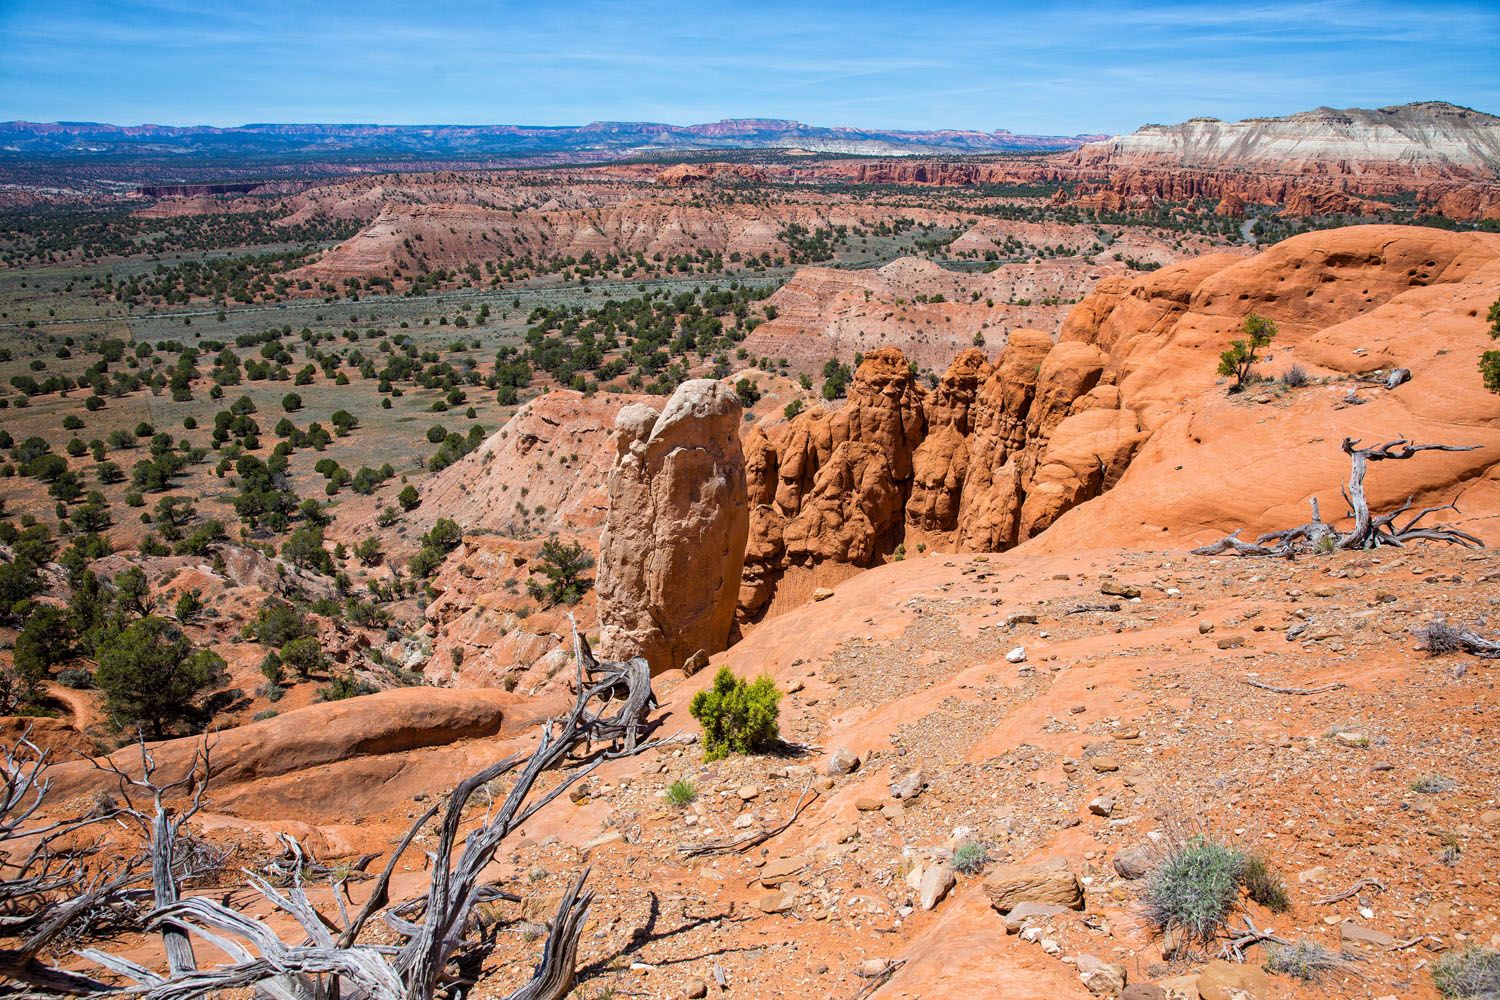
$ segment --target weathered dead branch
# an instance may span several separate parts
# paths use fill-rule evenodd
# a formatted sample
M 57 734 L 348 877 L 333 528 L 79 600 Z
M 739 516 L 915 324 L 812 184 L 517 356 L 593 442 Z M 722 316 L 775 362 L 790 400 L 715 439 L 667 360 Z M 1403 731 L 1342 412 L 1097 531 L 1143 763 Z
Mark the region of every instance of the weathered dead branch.
M 97 843 L 73 844 L 74 835 L 96 824 L 114 820 L 121 812 L 113 808 L 98 809 L 88 815 L 27 826 L 43 806 L 51 784 L 44 777 L 50 754 L 31 741 L 27 732 L 0 754 L 0 846 L 0 937 L 12 942 L 0 948 L 0 979 L 23 985 L 31 996 L 59 996 L 89 994 L 108 987 L 91 977 L 50 966 L 39 955 L 102 924 L 128 922 L 135 918 L 134 900 L 140 896 L 144 856 L 129 857 L 100 867 L 87 862 L 99 852 Z
M 1286 946 L 1291 945 L 1290 941 L 1276 935 L 1273 928 L 1257 928 L 1250 916 L 1243 916 L 1245 927 L 1240 931 L 1231 931 L 1232 937 L 1221 947 L 1219 958 L 1243 963 L 1245 959 L 1245 949 L 1255 944 L 1270 942 Z
M 1334 682 L 1309 688 L 1277 686 L 1251 678 L 1245 678 L 1244 683 L 1256 688 L 1278 694 L 1306 696 L 1328 692 L 1345 688 L 1345 684 L 1341 682 Z
M 605 761 L 635 755 L 662 744 L 649 741 L 649 712 L 655 705 L 647 661 L 599 662 L 574 624 L 578 676 L 576 702 L 566 717 L 545 723 L 532 755 L 507 757 L 464 779 L 447 798 L 418 817 L 388 860 L 365 905 L 350 919 L 340 894 L 348 875 L 310 862 L 295 840 L 285 839 L 290 862 L 277 868 L 290 882 L 281 890 L 256 872 L 245 872 L 249 885 L 302 928 L 304 939 L 295 944 L 284 941 L 268 924 L 205 897 L 165 900 L 150 916 L 168 944 L 169 967 L 166 975 L 96 950 L 82 954 L 136 985 L 123 991 L 157 1000 L 185 1000 L 215 990 L 252 986 L 278 1000 L 426 1000 L 460 981 L 450 962 L 483 947 L 471 939 L 473 907 L 486 900 L 516 897 L 480 880 L 504 839 L 540 810 Z M 532 978 L 509 995 L 509 1000 L 561 1000 L 573 987 L 578 945 L 593 895 L 583 889 L 589 871 L 581 872 L 560 904 Z M 430 854 L 432 874 L 425 897 L 389 907 L 389 883 L 398 863 L 418 832 L 437 817 L 437 845 Z M 507 798 L 459 842 L 465 810 L 479 789 L 513 771 L 517 774 Z M 229 955 L 233 962 L 209 971 L 191 967 L 191 951 L 174 957 L 170 937 L 180 931 L 199 937 Z M 316 910 L 303 887 L 306 874 L 326 876 L 340 910 L 338 923 Z M 360 931 L 377 914 L 406 941 L 397 947 L 359 943 Z M 533 794 L 544 773 L 573 765 L 544 793 Z M 153 839 L 153 862 L 163 840 Z
M 856 975 L 868 980 L 864 985 L 850 1000 L 866 1000 L 882 988 L 907 961 L 905 958 L 888 961 L 880 970 L 868 974 L 856 969 Z
M 771 839 L 788 829 L 797 819 L 805 808 L 818 798 L 818 793 L 811 788 L 810 778 L 787 820 L 775 828 L 765 828 L 747 834 L 732 841 L 693 845 L 679 845 L 678 852 L 685 858 L 694 858 L 742 853 Z
M 1385 891 L 1385 885 L 1377 879 L 1369 877 L 1365 877 L 1360 879 L 1347 889 L 1341 892 L 1322 898 L 1313 901 L 1313 905 L 1327 905 L 1353 897 L 1366 888 L 1373 888 L 1381 892 Z
M 1413 498 L 1384 515 L 1371 513 L 1363 485 L 1370 462 L 1409 459 L 1424 451 L 1465 452 L 1480 447 L 1433 444 L 1413 444 L 1404 437 L 1369 448 L 1360 448 L 1358 439 L 1345 438 L 1340 446 L 1351 461 L 1350 477 L 1342 492 L 1349 509 L 1344 518 L 1353 520 L 1349 529 L 1343 532 L 1322 519 L 1316 497 L 1311 499 L 1312 517 L 1307 524 L 1259 536 L 1253 543 L 1239 539 L 1240 528 L 1223 538 L 1190 551 L 1196 555 L 1291 556 L 1307 552 L 1371 549 L 1383 546 L 1400 547 L 1417 540 L 1439 541 L 1471 548 L 1483 548 L 1482 540 L 1464 531 L 1445 525 L 1421 526 L 1423 519 L 1446 510 L 1457 510 L 1455 502 L 1423 508 L 1412 514 Z M 1411 516 L 1398 525 L 1398 520 L 1411 512 Z

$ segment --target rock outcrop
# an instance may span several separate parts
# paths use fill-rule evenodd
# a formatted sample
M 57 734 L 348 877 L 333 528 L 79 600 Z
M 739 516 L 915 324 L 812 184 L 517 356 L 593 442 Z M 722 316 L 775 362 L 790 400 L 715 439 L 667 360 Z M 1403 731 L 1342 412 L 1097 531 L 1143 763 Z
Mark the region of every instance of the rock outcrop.
M 747 443 L 752 528 L 740 598 L 742 615 L 750 619 L 764 611 L 785 571 L 830 563 L 871 566 L 910 539 L 976 551 L 1004 550 L 1042 531 L 1066 510 L 1099 494 L 1117 481 L 1144 437 L 1133 413 L 1120 410 L 1120 392 L 1102 382 L 1109 356 L 1083 342 L 1058 344 L 1040 331 L 1019 330 L 993 363 L 975 347 L 962 352 L 932 390 L 923 390 L 901 351 L 887 347 L 868 354 L 856 373 L 843 409 L 808 411 L 768 435 L 756 430 Z
M 1494 490 L 1494 406 L 1471 369 L 1486 343 L 1482 318 L 1500 285 L 1500 236 L 1398 226 L 1362 226 L 1296 236 L 1250 259 L 1228 253 L 1204 256 L 1132 278 L 1108 278 L 1069 314 L 1058 343 L 1041 331 L 1016 330 L 993 360 L 977 349 L 964 350 L 932 389 L 924 389 L 899 350 L 885 348 L 866 355 L 841 410 L 813 409 L 747 440 L 752 527 L 739 603 L 747 620 L 765 614 L 786 575 L 833 566 L 868 567 L 917 542 L 948 550 L 998 552 L 1037 537 L 1078 507 L 1102 495 L 1117 515 L 1074 516 L 1049 545 L 1089 546 L 1107 535 L 1141 545 L 1167 531 L 1223 533 L 1240 523 L 1255 531 L 1297 522 L 1312 494 L 1325 490 L 1324 511 L 1336 510 L 1344 460 L 1336 445 L 1343 433 L 1385 441 L 1430 426 L 1429 436 L 1446 440 L 1461 425 L 1463 441 L 1485 447 L 1385 472 L 1384 494 L 1393 504 L 1410 495 L 1446 502 L 1456 481 L 1472 493 Z M 1288 352 L 1333 385 L 1259 397 L 1253 418 L 1246 396 L 1228 397 L 1213 375 L 1217 357 L 1250 311 L 1269 316 L 1281 330 L 1262 368 L 1271 374 L 1285 367 Z M 1364 372 L 1409 367 L 1428 389 L 1368 390 L 1363 405 L 1328 423 Z M 1283 420 L 1289 427 L 1271 434 L 1265 425 Z
M 711 654 L 726 648 L 731 638 L 748 532 L 746 462 L 739 436 L 742 407 L 731 388 L 711 380 L 692 380 L 681 384 L 660 413 L 641 402 L 623 407 L 616 420 L 616 457 L 608 477 L 609 508 L 601 541 L 597 589 L 601 620 L 600 652 L 611 659 L 646 656 L 654 672 L 679 667 L 698 650 Z

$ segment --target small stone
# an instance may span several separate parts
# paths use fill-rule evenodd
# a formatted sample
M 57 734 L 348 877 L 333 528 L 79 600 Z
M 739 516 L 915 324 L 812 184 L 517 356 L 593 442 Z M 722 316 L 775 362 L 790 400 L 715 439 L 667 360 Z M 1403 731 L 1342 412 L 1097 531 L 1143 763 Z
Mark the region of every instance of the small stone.
M 879 810 L 883 804 L 881 799 L 871 796 L 861 796 L 855 799 L 855 806 L 858 811 L 863 812 L 870 812 Z
M 1015 665 L 1026 661 L 1027 655 L 1024 647 L 1015 647 L 1006 654 L 1006 661 Z
M 852 824 L 836 827 L 831 832 L 831 839 L 834 844 L 843 844 L 858 838 L 859 834 L 858 827 Z
M 1009 933 L 1018 933 L 1029 919 L 1042 920 L 1070 912 L 1067 907 L 1054 904 L 1027 901 L 1017 904 L 1002 918 Z
M 833 596 L 835 592 L 831 589 L 821 587 L 814 590 L 811 597 L 813 602 L 818 602 L 823 601 Z
M 1130 984 L 1120 993 L 1120 1000 L 1166 1000 L 1167 994 L 1159 987 L 1153 984 Z
M 792 907 L 795 898 L 780 891 L 773 891 L 762 895 L 754 900 L 753 905 L 758 909 L 768 914 L 782 912 Z
M 864 960 L 858 967 L 858 971 L 861 976 L 867 978 L 873 978 L 882 975 L 886 970 L 889 964 L 885 959 L 876 957 Z
M 1113 798 L 1106 796 L 1099 796 L 1091 801 L 1088 807 L 1090 812 L 1096 816 L 1107 817 L 1111 815 L 1114 809 L 1115 804 Z
M 1104 756 L 1094 758 L 1089 762 L 1094 771 L 1101 773 L 1106 773 L 1118 771 L 1120 766 L 1117 760 L 1111 757 Z
M 1396 943 L 1396 939 L 1387 933 L 1345 920 L 1340 927 L 1341 944 L 1345 947 L 1358 947 L 1388 949 Z
M 699 649 L 686 659 L 682 665 L 682 669 L 685 676 L 692 676 L 699 671 L 708 665 L 709 661 L 708 655 L 704 650 Z
M 1245 642 L 1245 637 L 1237 635 L 1222 637 L 1216 641 L 1217 647 L 1222 650 L 1228 650 L 1243 647 Z
M 706 982 L 702 979 L 697 977 L 692 977 L 684 984 L 683 995 L 690 1000 L 700 1000 L 707 996 L 708 990 Z
M 761 794 L 760 789 L 753 786 L 743 786 L 737 790 L 738 797 L 743 801 L 751 801 L 757 798 Z
M 892 797 L 899 800 L 908 800 L 913 799 L 920 795 L 926 785 L 924 772 L 919 769 L 909 772 L 901 778 L 890 784 L 889 790 Z
M 1144 877 L 1151 867 L 1152 856 L 1149 846 L 1143 844 L 1118 852 L 1113 859 L 1113 866 L 1120 877 L 1129 880 L 1136 880 Z
M 1140 731 L 1134 727 L 1122 727 L 1113 733 L 1113 739 L 1121 741 L 1128 741 L 1140 738 Z
M 1091 993 L 1101 996 L 1112 996 L 1121 992 L 1125 988 L 1127 975 L 1124 965 L 1109 963 L 1091 954 L 1080 954 L 1075 961 L 1081 980 Z
M 943 900 L 956 883 L 956 878 L 952 870 L 945 865 L 934 865 L 924 871 L 917 889 L 920 908 L 924 911 L 931 911 Z
M 1198 633 L 1205 635 L 1211 633 L 1214 629 L 1215 626 L 1209 622 L 1200 622 L 1198 625 Z
M 1169 1000 L 1200 1000 L 1198 989 L 1198 975 L 1184 975 L 1161 980 L 1157 985 Z
M 1141 589 L 1133 585 L 1120 583 L 1116 581 L 1106 580 L 1100 584 L 1100 590 L 1104 595 L 1117 596 L 1129 599 L 1133 599 L 1141 596 Z
M 831 753 L 827 761 L 825 768 L 826 773 L 831 776 L 837 776 L 851 773 L 859 767 L 859 757 L 846 748 L 838 748 Z

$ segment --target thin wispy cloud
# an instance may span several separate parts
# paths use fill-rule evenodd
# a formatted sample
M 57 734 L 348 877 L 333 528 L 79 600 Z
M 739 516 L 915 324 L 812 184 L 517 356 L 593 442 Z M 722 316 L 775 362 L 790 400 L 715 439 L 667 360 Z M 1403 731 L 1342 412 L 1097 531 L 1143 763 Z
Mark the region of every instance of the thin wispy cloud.
M 1282 0 L 1239 5 L 1189 0 L 1146 4 L 1109 0 L 1041 5 L 993 0 L 774 2 L 582 0 L 566 4 L 330 0 L 319 4 L 256 0 L 219 5 L 159 0 L 0 0 L 0 117 L 227 125 L 250 121 L 497 122 L 568 124 L 603 119 L 696 122 L 751 115 L 892 128 L 1001 128 L 1037 132 L 1127 131 L 1144 122 L 1284 113 L 1319 106 L 1381 105 L 1434 97 L 1500 112 L 1500 6 L 1492 0 Z

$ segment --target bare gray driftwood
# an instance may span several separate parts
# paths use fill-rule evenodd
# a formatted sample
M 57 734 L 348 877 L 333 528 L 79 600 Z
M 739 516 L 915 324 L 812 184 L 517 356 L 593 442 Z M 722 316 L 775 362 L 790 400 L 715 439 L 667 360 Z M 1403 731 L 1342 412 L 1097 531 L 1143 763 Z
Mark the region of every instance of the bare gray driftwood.
M 249 987 L 274 1000 L 428 1000 L 459 982 L 452 961 L 482 946 L 471 939 L 473 907 L 482 901 L 517 897 L 481 880 L 502 842 L 532 816 L 605 761 L 634 755 L 661 745 L 647 740 L 652 727 L 648 713 L 656 705 L 645 660 L 598 661 L 574 625 L 578 693 L 573 707 L 564 717 L 544 723 L 534 752 L 502 759 L 463 780 L 445 799 L 416 819 L 376 880 L 369 900 L 351 919 L 334 884 L 329 884 L 341 912 L 338 923 L 320 913 L 305 893 L 302 849 L 288 838 L 293 863 L 284 867 L 291 884 L 280 889 L 255 872 L 245 872 L 251 887 L 300 926 L 304 938 L 286 942 L 267 924 L 208 897 L 188 897 L 159 906 L 151 915 L 152 925 L 167 933 L 183 929 L 231 956 L 230 964 L 203 971 L 170 958 L 166 974 L 93 949 L 81 954 L 134 984 L 120 992 L 161 1000 L 186 1000 L 212 990 Z M 562 1000 L 573 987 L 578 946 L 593 894 L 584 891 L 585 869 L 562 900 L 532 977 L 509 995 L 508 1000 Z M 425 897 L 389 907 L 390 877 L 419 830 L 436 817 L 437 843 L 429 855 L 432 876 Z M 478 790 L 514 771 L 517 775 L 506 799 L 461 839 L 464 811 Z M 360 943 L 360 931 L 377 914 L 406 941 L 390 946 Z M 544 792 L 536 791 L 543 774 L 573 764 Z M 586 753 L 582 762 L 571 757 L 577 750 Z
M 1352 519 L 1352 525 L 1344 532 L 1322 519 L 1316 496 L 1311 501 L 1312 519 L 1304 525 L 1262 535 L 1250 543 L 1238 538 L 1240 528 L 1223 538 L 1190 551 L 1196 555 L 1291 556 L 1305 552 L 1369 549 L 1385 546 L 1399 547 L 1416 540 L 1440 541 L 1472 548 L 1483 548 L 1482 540 L 1459 529 L 1444 525 L 1424 526 L 1420 522 L 1434 514 L 1458 508 L 1451 503 L 1414 510 L 1412 498 L 1393 511 L 1377 515 L 1371 511 L 1363 486 L 1370 462 L 1409 459 L 1423 451 L 1464 452 L 1480 447 L 1413 443 L 1402 437 L 1370 448 L 1360 448 L 1358 439 L 1345 438 L 1340 448 L 1351 458 L 1350 476 L 1342 494 L 1349 508 L 1344 519 Z

